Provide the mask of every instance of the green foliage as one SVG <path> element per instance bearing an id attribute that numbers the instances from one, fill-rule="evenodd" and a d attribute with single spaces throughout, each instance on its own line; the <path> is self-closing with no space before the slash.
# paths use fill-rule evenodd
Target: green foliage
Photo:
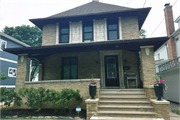
<path id="1" fill-rule="evenodd" d="M 180 115 L 180 110 L 174 109 L 173 108 L 172 112 Z"/>
<path id="2" fill-rule="evenodd" d="M 142 29 L 139 31 L 139 37 L 142 39 L 146 38 L 147 34 L 146 36 L 146 30 Z"/>
<path id="3" fill-rule="evenodd" d="M 1 81 L 7 78 L 9 77 L 4 75 L 6 74 L 4 73 L 2 73 L 0 70 L 0 77 Z"/>
<path id="4" fill-rule="evenodd" d="M 10 104 L 14 101 L 19 107 L 22 103 L 22 100 L 20 96 L 15 92 L 14 91 L 13 89 L 9 90 L 2 87 L 1 90 L 1 102 L 4 102 L 4 105 L 7 105 L 9 108 Z"/>
<path id="5" fill-rule="evenodd" d="M 4 28 L 2 32 L 4 32 L 4 33 L 13 37 L 31 46 L 41 46 L 42 40 L 42 32 L 38 27 L 34 26 L 30 27 L 29 25 L 23 25 L 21 26 L 11 27 L 7 27 L 7 26 Z"/>
<path id="6" fill-rule="evenodd" d="M 35 109 L 39 108 L 39 109 L 35 111 L 38 112 L 40 110 L 41 110 L 42 106 L 46 104 L 47 103 L 51 103 L 52 106 L 54 106 L 54 105 L 59 107 L 59 109 L 67 109 L 69 108 L 68 104 L 73 101 L 78 100 L 82 100 L 82 98 L 79 93 L 81 92 L 78 90 L 75 91 L 71 89 L 64 89 L 60 92 L 53 90 L 46 89 L 41 87 L 37 89 L 36 89 L 32 87 L 30 88 L 21 88 L 18 93 L 23 97 L 25 97 L 27 99 L 27 103 L 25 103 L 27 106 L 32 108 Z M 57 112 L 57 111 L 58 110 L 54 111 Z"/>

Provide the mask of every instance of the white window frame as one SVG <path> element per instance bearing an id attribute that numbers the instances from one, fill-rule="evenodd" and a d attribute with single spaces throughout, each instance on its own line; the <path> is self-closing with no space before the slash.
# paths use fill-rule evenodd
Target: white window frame
<path id="1" fill-rule="evenodd" d="M 7 46 L 7 41 L 2 40 L 1 38 L 0 40 L 0 51 L 3 51 L 1 47 L 3 41 L 4 42 L 5 42 L 5 49 Z"/>
<path id="2" fill-rule="evenodd" d="M 8 76 L 11 77 L 17 77 L 12 75 L 13 74 L 10 74 L 11 71 L 9 70 L 16 70 L 15 73 L 16 71 L 16 76 L 17 74 L 17 68 L 15 68 L 9 67 L 8 70 Z"/>

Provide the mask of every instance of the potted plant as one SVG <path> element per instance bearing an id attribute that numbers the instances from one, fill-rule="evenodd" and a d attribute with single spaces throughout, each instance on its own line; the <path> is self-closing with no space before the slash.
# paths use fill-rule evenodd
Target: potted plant
<path id="1" fill-rule="evenodd" d="M 91 97 L 91 99 L 95 99 L 94 96 L 95 98 L 96 92 L 97 81 L 94 80 L 92 75 L 92 80 L 91 78 L 89 85 L 88 83 L 89 89 L 89 93 Z"/>
<path id="2" fill-rule="evenodd" d="M 154 87 L 155 93 L 158 98 L 157 101 L 164 101 L 161 99 L 163 96 L 163 88 L 166 92 L 167 90 L 167 86 L 164 82 L 164 80 L 161 80 L 159 79 L 154 82 Z"/>

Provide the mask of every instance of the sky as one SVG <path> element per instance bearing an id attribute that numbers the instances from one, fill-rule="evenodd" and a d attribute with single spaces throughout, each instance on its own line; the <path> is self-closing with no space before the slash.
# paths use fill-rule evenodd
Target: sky
<path id="1" fill-rule="evenodd" d="M 0 31 L 2 31 L 5 26 L 12 27 L 24 25 L 26 25 L 35 26 L 28 20 L 31 19 L 38 18 L 42 18 L 46 17 L 62 12 L 73 8 L 87 3 L 93 1 L 91 0 L 0 0 Z M 143 30 L 144 28 L 147 32 L 147 37 L 156 37 L 167 36 L 166 33 L 165 21 L 163 20 L 164 16 L 164 6 L 166 3 L 170 3 L 170 5 L 174 5 L 173 8 L 173 13 L 174 19 L 175 21 L 179 15 L 180 17 L 180 0 L 100 0 L 100 2 L 111 4 L 128 7 L 133 8 L 137 8 L 150 7 L 152 8 L 142 27 Z M 175 25 L 175 29 L 179 28 L 178 27 L 176 22 Z M 160 26 L 157 28 L 158 24 Z"/>

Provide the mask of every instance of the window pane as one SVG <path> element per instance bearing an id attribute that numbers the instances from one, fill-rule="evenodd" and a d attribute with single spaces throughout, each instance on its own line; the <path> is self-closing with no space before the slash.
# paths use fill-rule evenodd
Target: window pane
<path id="1" fill-rule="evenodd" d="M 114 58 L 108 58 L 107 61 L 107 78 L 116 78 L 117 74 L 116 76 L 117 73 L 116 72 L 116 59 Z"/>
<path id="2" fill-rule="evenodd" d="M 61 43 L 69 43 L 69 35 L 61 35 Z"/>
<path id="3" fill-rule="evenodd" d="M 118 39 L 118 32 L 116 31 L 109 31 L 108 36 L 109 36 L 109 40 L 116 39 Z"/>
<path id="4" fill-rule="evenodd" d="M 93 34 L 91 33 L 84 33 L 84 39 L 87 40 L 92 40 L 93 38 Z"/>
<path id="5" fill-rule="evenodd" d="M 70 79 L 70 60 L 65 58 L 65 60 L 64 58 L 62 64 L 63 66 L 63 79 Z"/>
<path id="6" fill-rule="evenodd" d="M 92 26 L 87 26 L 85 27 L 84 28 L 84 32 L 92 32 Z"/>
<path id="7" fill-rule="evenodd" d="M 61 34 L 65 34 L 69 33 L 69 29 L 67 28 L 61 28 Z"/>
<path id="8" fill-rule="evenodd" d="M 108 24 L 108 29 L 111 30 L 117 30 L 118 26 L 117 28 L 117 24 L 110 24 L 109 26 Z"/>

